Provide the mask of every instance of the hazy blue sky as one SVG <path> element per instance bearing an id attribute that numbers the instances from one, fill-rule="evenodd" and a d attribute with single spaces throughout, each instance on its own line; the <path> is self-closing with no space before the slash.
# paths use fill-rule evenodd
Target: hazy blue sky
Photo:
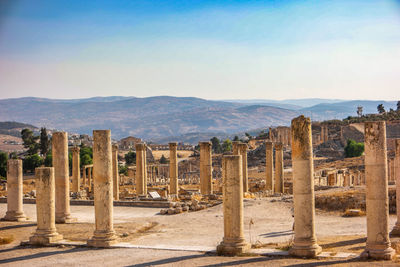
<path id="1" fill-rule="evenodd" d="M 55 98 L 77 98 L 99 96 L 121 95 L 142 97 L 158 95 L 193 96 L 211 99 L 257 98 L 274 99 L 314 97 L 352 99 L 400 99 L 400 1 L 377 0 L 293 1 L 200 1 L 68 0 L 0 0 L 0 98 L 31 96 Z"/>

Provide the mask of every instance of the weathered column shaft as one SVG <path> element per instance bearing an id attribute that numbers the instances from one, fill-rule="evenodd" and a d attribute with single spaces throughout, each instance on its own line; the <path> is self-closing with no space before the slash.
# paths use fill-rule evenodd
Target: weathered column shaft
<path id="1" fill-rule="evenodd" d="M 44 245 L 58 241 L 62 239 L 62 236 L 57 233 L 55 225 L 55 186 L 54 167 L 41 167 L 35 169 L 36 181 L 36 185 L 37 195 L 36 199 L 37 221 L 37 229 L 35 233 L 30 238 L 30 243 L 35 244 Z"/>
<path id="2" fill-rule="evenodd" d="M 243 175 L 242 173 L 243 179 L 243 192 L 248 192 L 249 188 L 248 181 L 248 167 L 247 154 L 247 150 L 248 148 L 246 143 L 241 143 L 240 142 L 239 147 L 240 154 L 242 158 L 242 169 Z"/>
<path id="3" fill-rule="evenodd" d="M 72 148 L 72 191 L 75 192 L 79 192 L 80 190 L 80 157 L 79 155 L 80 149 L 79 147 L 76 147 Z"/>
<path id="4" fill-rule="evenodd" d="M 82 169 L 82 184 L 85 189 L 86 183 L 87 185 L 87 180 L 86 169 L 84 166 Z"/>
<path id="5" fill-rule="evenodd" d="M 283 158 L 283 147 L 282 143 L 276 143 L 275 146 L 275 186 L 274 191 L 277 193 L 283 193 L 284 191 L 284 181 L 283 177 L 284 173 Z"/>
<path id="6" fill-rule="evenodd" d="M 94 142 L 93 147 L 93 160 L 94 194 L 95 218 L 95 230 L 92 239 L 88 240 L 88 245 L 96 247 L 108 247 L 116 242 L 116 238 L 113 226 L 113 190 L 112 158 L 111 135 L 111 130 L 93 130 L 93 137 Z"/>
<path id="7" fill-rule="evenodd" d="M 25 221 L 26 217 L 23 211 L 23 175 L 22 160 L 16 159 L 9 159 L 7 162 L 7 211 L 5 217 L 1 220 L 10 221 Z"/>
<path id="8" fill-rule="evenodd" d="M 119 200 L 119 180 L 118 161 L 118 145 L 116 144 L 112 146 L 112 164 L 113 182 L 113 194 L 114 200 Z"/>
<path id="9" fill-rule="evenodd" d="M 91 191 L 93 181 L 92 176 L 92 172 L 93 168 L 91 167 L 89 167 L 88 170 L 88 182 L 89 190 Z"/>
<path id="10" fill-rule="evenodd" d="M 266 170 L 265 168 L 266 176 L 266 189 L 271 191 L 273 192 L 275 188 L 274 168 L 273 149 L 273 143 L 269 141 L 267 141 L 266 144 Z"/>
<path id="11" fill-rule="evenodd" d="M 136 172 L 135 176 L 136 188 L 136 192 L 138 196 L 141 195 L 147 195 L 147 175 L 146 154 L 146 145 L 143 143 L 138 143 L 135 145 L 136 149 Z"/>
<path id="12" fill-rule="evenodd" d="M 52 138 L 52 163 L 54 168 L 55 180 L 55 219 L 57 223 L 68 223 L 76 220 L 71 218 L 70 209 L 70 193 L 69 170 L 68 143 L 68 134 L 65 132 L 54 132 Z"/>
<path id="13" fill-rule="evenodd" d="M 366 249 L 362 256 L 367 256 L 376 259 L 391 259 L 394 253 L 390 244 L 388 224 L 389 217 L 388 198 L 388 181 L 387 156 L 386 133 L 386 125 L 383 120 L 378 122 L 369 122 L 365 123 L 365 165 L 366 187 L 366 202 L 367 224 L 367 236 Z"/>
<path id="14" fill-rule="evenodd" d="M 224 255 L 234 255 L 244 253 L 250 248 L 249 244 L 245 242 L 244 235 L 243 208 L 243 193 L 242 160 L 240 155 L 233 155 L 231 156 L 224 156 L 222 164 L 223 172 L 223 206 L 224 228 L 224 236 L 223 240 L 217 248 L 217 253 Z"/>
<path id="15" fill-rule="evenodd" d="M 199 143 L 200 147 L 200 186 L 201 194 L 204 195 L 209 195 L 213 193 L 212 184 L 212 159 L 211 142 L 201 142 Z"/>
<path id="16" fill-rule="evenodd" d="M 395 142 L 395 153 L 394 166 L 395 170 L 394 172 L 396 184 L 396 204 L 397 220 L 395 225 L 391 233 L 394 236 L 400 236 L 400 139 L 396 139 Z"/>
<path id="17" fill-rule="evenodd" d="M 173 195 L 178 195 L 178 171 L 177 152 L 177 143 L 169 143 L 169 147 L 170 157 L 169 155 L 170 161 L 169 165 L 170 181 L 170 194 Z"/>
<path id="18" fill-rule="evenodd" d="M 294 243 L 289 252 L 292 255 L 303 257 L 314 257 L 321 252 L 321 248 L 317 243 L 315 233 L 315 212 L 314 191 L 313 168 L 312 137 L 311 123 L 310 119 L 303 116 L 293 119 L 291 125 L 292 147 L 293 184 L 294 212 L 294 219 L 295 223 L 294 230 Z"/>

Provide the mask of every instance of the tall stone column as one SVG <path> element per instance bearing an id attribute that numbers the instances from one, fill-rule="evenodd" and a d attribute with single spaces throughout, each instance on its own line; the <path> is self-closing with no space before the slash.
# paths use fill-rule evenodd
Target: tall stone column
<path id="1" fill-rule="evenodd" d="M 396 205 L 397 221 L 394 227 L 391 232 L 391 235 L 396 236 L 400 236 L 400 139 L 396 139 L 395 142 L 395 155 L 394 164 L 395 172 L 394 170 L 396 185 Z"/>
<path id="2" fill-rule="evenodd" d="M 294 212 L 294 242 L 292 247 L 289 252 L 292 255 L 302 257 L 314 257 L 322 251 L 321 247 L 317 244 L 315 232 L 315 205 L 314 194 L 313 165 L 312 139 L 311 120 L 303 116 L 293 119 L 291 125 L 292 147 L 293 184 Z"/>
<path id="3" fill-rule="evenodd" d="M 30 244 L 39 245 L 45 245 L 59 241 L 63 239 L 62 235 L 58 234 L 56 230 L 55 223 L 55 186 L 54 167 L 41 167 L 35 169 L 36 180 L 36 184 L 37 196 L 36 200 L 37 222 L 37 229 L 35 233 L 31 236 L 29 240 Z"/>
<path id="4" fill-rule="evenodd" d="M 284 191 L 284 174 L 283 155 L 283 147 L 282 143 L 275 143 L 275 185 L 274 192 L 279 193 L 283 193 Z"/>
<path id="5" fill-rule="evenodd" d="M 137 196 L 140 196 L 147 195 L 147 181 L 146 177 L 147 177 L 146 156 L 146 152 L 145 154 L 146 147 L 144 143 L 138 143 L 135 145 L 136 151 L 136 175 L 135 173 L 136 190 Z"/>
<path id="6" fill-rule="evenodd" d="M 111 135 L 111 130 L 93 130 L 93 136 L 94 143 L 93 146 L 93 160 L 94 194 L 95 220 L 95 229 L 93 237 L 87 241 L 88 246 L 97 247 L 107 247 L 118 242 L 113 227 L 113 205 L 112 158 Z"/>
<path id="7" fill-rule="evenodd" d="M 87 178 L 86 172 L 86 168 L 85 165 L 82 169 L 82 184 L 84 188 L 85 188 L 87 181 L 86 182 Z"/>
<path id="8" fill-rule="evenodd" d="M 223 167 L 223 206 L 224 228 L 224 237 L 221 243 L 217 247 L 217 253 L 221 255 L 236 255 L 244 253 L 250 248 L 250 245 L 245 241 L 244 236 L 243 207 L 243 193 L 242 160 L 240 155 L 223 156 L 222 169 Z"/>
<path id="9" fill-rule="evenodd" d="M 118 161 L 118 145 L 116 144 L 115 143 L 112 147 L 112 165 L 113 183 L 113 194 L 114 200 L 119 200 L 119 180 Z"/>
<path id="10" fill-rule="evenodd" d="M 242 162 L 243 182 L 243 192 L 248 192 L 249 187 L 248 182 L 248 168 L 247 157 L 247 153 L 248 147 L 246 143 L 240 143 L 239 146 L 239 151 L 242 158 Z"/>
<path id="11" fill-rule="evenodd" d="M 92 167 L 89 167 L 88 170 L 88 181 L 89 191 L 91 191 L 92 187 L 92 182 L 93 184 L 92 180 L 93 182 L 92 175 Z"/>
<path id="12" fill-rule="evenodd" d="M 80 190 L 80 157 L 79 152 L 80 154 L 80 149 L 79 147 L 75 147 L 73 148 L 72 149 L 72 191 L 75 192 L 79 192 Z"/>
<path id="13" fill-rule="evenodd" d="M 273 149 L 273 143 L 269 141 L 267 141 L 266 144 L 266 170 L 265 168 L 266 176 L 266 189 L 271 191 L 274 192 L 275 184 L 274 179 L 275 181 L 274 174 L 274 168 Z"/>
<path id="14" fill-rule="evenodd" d="M 209 195 L 213 193 L 212 186 L 212 147 L 211 142 L 201 142 L 199 143 L 200 147 L 200 186 L 201 194 L 204 195 Z"/>
<path id="15" fill-rule="evenodd" d="M 240 141 L 232 141 L 232 149 L 233 155 L 239 155 L 239 147 Z"/>
<path id="16" fill-rule="evenodd" d="M 394 251 L 391 247 L 389 236 L 388 222 L 389 218 L 388 187 L 387 151 L 386 136 L 386 125 L 384 121 L 377 122 L 365 122 L 365 165 L 366 187 L 366 204 L 367 226 L 367 237 L 366 248 L 362 255 L 364 257 L 369 257 L 375 259 L 383 259 L 388 260 L 393 257 Z"/>
<path id="17" fill-rule="evenodd" d="M 16 159 L 9 159 L 7 162 L 7 211 L 5 217 L 1 220 L 8 221 L 25 221 L 26 217 L 23 211 L 23 175 L 22 160 Z"/>
<path id="18" fill-rule="evenodd" d="M 175 142 L 171 142 L 173 143 L 169 143 L 169 147 L 170 157 L 169 155 L 170 161 L 169 165 L 170 181 L 170 194 L 173 195 L 178 195 L 178 170 L 177 151 L 177 143 Z"/>
<path id="19" fill-rule="evenodd" d="M 52 164 L 54 168 L 55 180 L 55 219 L 56 223 L 69 223 L 77 220 L 72 218 L 71 219 L 70 208 L 70 193 L 69 170 L 68 143 L 68 134 L 65 132 L 54 132 L 52 138 Z"/>

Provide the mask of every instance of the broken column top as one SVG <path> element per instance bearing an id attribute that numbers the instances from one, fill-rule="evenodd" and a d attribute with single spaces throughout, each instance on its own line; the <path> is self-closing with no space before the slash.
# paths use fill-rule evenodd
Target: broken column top
<path id="1" fill-rule="evenodd" d="M 118 144 L 113 144 L 112 146 L 112 150 L 115 151 L 117 151 L 119 147 L 118 148 Z"/>
<path id="2" fill-rule="evenodd" d="M 305 117 L 302 115 L 293 119 L 291 123 L 291 129 L 293 142 L 292 143 L 292 157 L 298 158 L 302 158 L 307 159 L 312 156 L 312 145 L 311 126 L 311 122 L 310 118 Z"/>
<path id="3" fill-rule="evenodd" d="M 209 141 L 202 141 L 198 143 L 200 144 L 198 145 L 203 146 L 210 146 L 213 144 Z"/>
<path id="4" fill-rule="evenodd" d="M 277 142 L 276 144 L 275 142 L 275 149 L 278 150 L 282 150 L 283 148 L 283 144 L 281 142 Z"/>
<path id="5" fill-rule="evenodd" d="M 374 122 L 365 122 L 365 142 L 371 144 L 382 145 L 386 144 L 386 140 L 383 139 L 385 138 L 379 138 L 385 136 L 386 136 L 386 125 L 385 121 L 378 121 Z"/>
<path id="6" fill-rule="evenodd" d="M 266 148 L 271 149 L 273 148 L 273 142 L 271 141 L 266 141 L 265 144 Z"/>
<path id="7" fill-rule="evenodd" d="M 136 143 L 135 146 L 136 150 L 144 150 L 146 146 L 146 144 L 144 143 Z"/>
<path id="8" fill-rule="evenodd" d="M 179 144 L 176 142 L 170 142 L 169 145 L 171 147 L 175 147 Z"/>
<path id="9" fill-rule="evenodd" d="M 79 152 L 80 151 L 80 147 L 77 147 L 75 146 L 71 148 L 71 152 Z"/>

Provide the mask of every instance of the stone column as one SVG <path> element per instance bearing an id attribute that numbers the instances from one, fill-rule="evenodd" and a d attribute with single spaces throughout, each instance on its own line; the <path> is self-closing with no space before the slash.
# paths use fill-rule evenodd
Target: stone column
<path id="1" fill-rule="evenodd" d="M 88 181 L 89 191 L 91 191 L 92 185 L 92 179 L 93 181 L 92 176 L 92 167 L 89 167 L 88 170 Z"/>
<path id="2" fill-rule="evenodd" d="M 266 144 L 266 170 L 265 168 L 266 176 L 266 189 L 271 191 L 274 192 L 275 183 L 274 180 L 275 180 L 274 175 L 274 168 L 273 149 L 273 143 L 269 141 L 267 141 Z"/>
<path id="3" fill-rule="evenodd" d="M 367 237 L 366 248 L 362 255 L 364 257 L 369 257 L 375 259 L 383 259 L 388 260 L 393 257 L 394 251 L 391 247 L 389 236 L 388 222 L 389 218 L 388 189 L 387 149 L 386 138 L 386 125 L 384 121 L 377 122 L 365 122 L 365 165 L 366 187 L 366 204 L 367 226 Z"/>
<path id="4" fill-rule="evenodd" d="M 7 162 L 7 211 L 5 217 L 1 220 L 8 221 L 25 221 L 26 217 L 23 211 L 23 175 L 22 160 L 16 159 L 9 159 Z"/>
<path id="5" fill-rule="evenodd" d="M 115 143 L 112 147 L 112 161 L 113 185 L 113 194 L 114 200 L 119 200 L 119 181 L 118 162 L 118 145 L 116 144 Z"/>
<path id="6" fill-rule="evenodd" d="M 395 153 L 394 166 L 395 170 L 394 175 L 395 173 L 396 189 L 396 205 L 397 221 L 394 227 L 391 232 L 392 237 L 393 236 L 400 236 L 400 139 L 396 139 L 395 142 Z"/>
<path id="7" fill-rule="evenodd" d="M 145 152 L 146 148 L 144 143 L 137 143 L 136 145 L 135 143 L 136 153 L 136 175 L 135 173 L 136 190 L 137 196 L 140 196 L 147 195 L 147 183 L 146 179 L 147 175 L 146 158 Z"/>
<path id="8" fill-rule="evenodd" d="M 246 143 L 241 143 L 237 146 L 239 146 L 239 152 L 242 158 L 242 169 L 243 175 L 242 173 L 243 179 L 243 192 L 248 192 L 249 187 L 248 182 L 248 170 L 247 155 L 247 151 L 248 147 Z"/>
<path id="9" fill-rule="evenodd" d="M 75 192 L 79 192 L 80 190 L 80 157 L 79 152 L 80 154 L 80 149 L 79 147 L 75 147 L 71 149 L 72 153 L 72 191 Z"/>
<path id="10" fill-rule="evenodd" d="M 204 195 L 209 195 L 213 193 L 212 186 L 212 147 L 211 142 L 201 142 L 199 143 L 200 149 L 200 186 L 201 194 Z"/>
<path id="11" fill-rule="evenodd" d="M 240 141 L 232 141 L 232 149 L 233 155 L 239 155 L 239 147 Z"/>
<path id="12" fill-rule="evenodd" d="M 35 169 L 36 180 L 36 184 L 37 196 L 36 200 L 37 222 L 37 228 L 35 233 L 31 236 L 29 240 L 30 244 L 39 245 L 45 245 L 59 241 L 63 239 L 62 235 L 58 234 L 56 230 L 55 223 L 55 186 L 54 167 L 41 167 Z"/>
<path id="13" fill-rule="evenodd" d="M 68 143 L 68 134 L 65 132 L 54 132 L 52 138 L 52 164 L 54 168 L 55 180 L 55 219 L 56 223 L 70 223 L 77 220 L 72 218 L 71 219 L 70 208 L 70 193 L 69 170 Z"/>
<path id="14" fill-rule="evenodd" d="M 86 169 L 85 165 L 82 169 L 82 184 L 84 188 L 85 188 L 87 181 L 86 183 L 87 177 L 86 173 Z"/>
<path id="15" fill-rule="evenodd" d="M 242 160 L 240 155 L 232 155 L 228 156 L 224 156 L 222 165 L 223 171 L 223 206 L 224 228 L 224 237 L 221 243 L 217 247 L 217 253 L 221 255 L 236 255 L 244 253 L 250 248 L 250 245 L 245 241 L 244 236 L 243 207 Z"/>
<path id="16" fill-rule="evenodd" d="M 283 156 L 283 147 L 282 143 L 275 143 L 275 185 L 274 192 L 277 193 L 283 193 L 284 191 L 284 175 Z"/>
<path id="17" fill-rule="evenodd" d="M 170 181 L 170 194 L 173 195 L 178 195 L 178 171 L 177 152 L 177 144 L 178 143 L 174 142 L 173 143 L 169 143 L 169 149 L 170 155 L 169 157 L 170 161 L 169 165 Z"/>
<path id="18" fill-rule="evenodd" d="M 117 241 L 113 227 L 113 205 L 112 158 L 111 135 L 111 130 L 93 130 L 93 137 L 94 142 L 93 147 L 93 160 L 94 194 L 95 220 L 95 229 L 93 237 L 87 241 L 88 246 L 97 247 L 108 247 L 113 244 L 117 243 Z"/>
<path id="19" fill-rule="evenodd" d="M 321 252 L 321 248 L 317 243 L 315 233 L 315 209 L 313 171 L 312 134 L 310 119 L 303 116 L 293 119 L 291 125 L 292 147 L 293 184 L 294 212 L 294 219 L 295 223 L 294 230 L 294 242 L 292 247 L 289 252 L 292 255 L 302 257 L 314 257 Z"/>

